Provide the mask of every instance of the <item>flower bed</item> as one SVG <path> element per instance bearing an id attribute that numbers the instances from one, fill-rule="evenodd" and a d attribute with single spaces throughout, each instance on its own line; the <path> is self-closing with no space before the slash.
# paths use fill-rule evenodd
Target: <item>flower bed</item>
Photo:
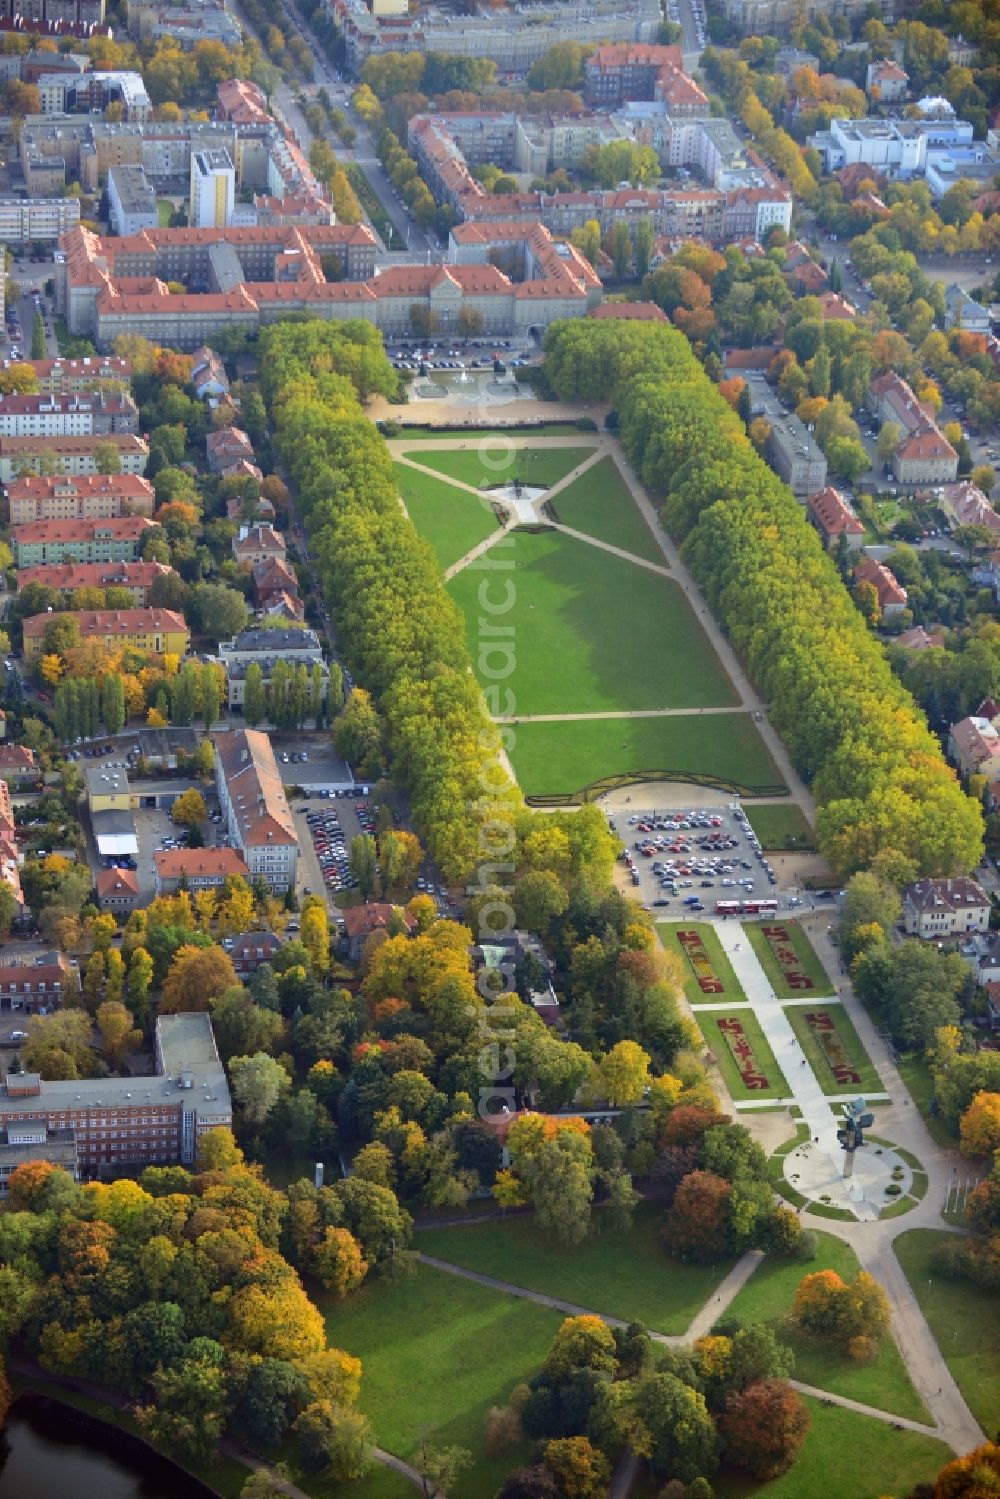
<path id="1" fill-rule="evenodd" d="M 806 971 L 797 952 L 788 929 L 781 925 L 764 925 L 761 930 L 789 988 L 796 991 L 808 991 L 816 988 L 813 980 Z"/>
<path id="2" fill-rule="evenodd" d="M 718 1018 L 718 1028 L 724 1037 L 735 1062 L 745 1087 L 750 1091 L 767 1089 L 771 1086 L 767 1075 L 760 1067 L 741 1021 L 735 1017 Z"/>
<path id="3" fill-rule="evenodd" d="M 835 1020 L 828 1012 L 808 1012 L 804 1018 L 811 1032 L 821 1048 L 836 1082 L 845 1086 L 859 1086 L 863 1080 L 850 1059 L 847 1049 L 837 1031 Z"/>
<path id="4" fill-rule="evenodd" d="M 684 929 L 676 931 L 676 939 L 691 967 L 701 991 L 706 994 L 724 994 L 725 990 L 723 982 L 718 976 L 700 934 L 695 930 Z"/>

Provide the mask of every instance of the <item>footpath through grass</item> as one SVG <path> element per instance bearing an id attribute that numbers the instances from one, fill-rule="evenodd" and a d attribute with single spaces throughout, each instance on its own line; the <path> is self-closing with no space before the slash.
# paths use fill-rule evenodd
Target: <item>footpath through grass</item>
<path id="1" fill-rule="evenodd" d="M 736 692 L 680 587 L 674 581 L 553 530 L 542 532 L 514 531 L 504 542 L 503 561 L 512 563 L 513 605 L 495 620 L 513 633 L 494 653 L 487 652 L 481 634 L 483 572 L 473 567 L 457 573 L 447 587 L 465 615 L 470 652 L 483 669 L 494 673 L 513 655 L 513 669 L 503 682 L 514 695 L 519 715 L 692 708 L 735 705 Z M 705 725 L 705 737 L 728 737 L 729 719 Z"/>
<path id="2" fill-rule="evenodd" d="M 490 506 L 474 495 L 447 482 L 397 462 L 394 471 L 402 500 L 413 523 L 434 549 L 443 570 L 454 564 L 498 528 L 498 521 Z"/>
<path id="3" fill-rule="evenodd" d="M 681 965 L 684 977 L 684 993 L 693 1006 L 728 1001 L 735 1004 L 746 1003 L 746 995 L 713 926 L 706 923 L 657 923 L 657 929 L 666 950 L 676 956 Z M 679 941 L 678 932 L 695 933 L 700 941 L 711 967 L 711 977 L 723 985 L 720 993 L 707 993 L 700 987 L 696 970 L 692 963 L 692 949 Z"/>
<path id="4" fill-rule="evenodd" d="M 692 782 L 692 800 L 697 800 L 697 786 L 719 785 L 732 790 L 782 789 L 781 775 L 749 714 L 705 716 L 696 713 L 667 717 L 518 723 L 510 755 L 519 783 L 527 796 L 571 798 L 584 795 L 588 789 L 621 779 L 671 779 Z"/>
<path id="5" fill-rule="evenodd" d="M 609 455 L 599 461 L 560 491 L 550 502 L 550 508 L 558 522 L 662 566 L 667 565 L 663 552 L 638 508 L 614 459 Z"/>
<path id="6" fill-rule="evenodd" d="M 435 451 L 422 450 L 419 454 L 411 455 L 427 466 L 444 475 L 458 480 L 475 488 L 501 486 L 518 479 L 527 487 L 548 488 L 569 473 L 592 454 L 594 447 L 531 448 L 529 436 L 523 440 L 525 446 L 513 446 L 507 451 L 501 439 L 484 447 L 482 438 L 477 436 L 466 449 L 458 448 Z"/>
<path id="7" fill-rule="evenodd" d="M 783 1320 L 789 1315 L 797 1286 L 806 1274 L 832 1269 L 846 1281 L 853 1279 L 860 1266 L 853 1249 L 833 1235 L 817 1231 L 818 1248 L 815 1259 L 805 1262 L 768 1256 L 730 1306 L 725 1316 L 736 1318 L 746 1326 L 762 1322 L 771 1324 L 780 1340 L 792 1348 L 796 1358 L 794 1377 L 806 1383 L 890 1412 L 930 1424 L 930 1417 L 912 1383 L 893 1337 L 886 1336 L 873 1363 L 860 1365 L 833 1349 L 802 1335 Z"/>
<path id="8" fill-rule="evenodd" d="M 711 1480 L 716 1499 L 818 1499 L 878 1499 L 886 1494 L 906 1495 L 919 1483 L 931 1483 L 939 1469 L 954 1456 L 950 1448 L 938 1440 L 905 1430 L 895 1431 L 881 1421 L 805 1397 L 813 1422 L 799 1459 L 789 1472 L 768 1483 L 759 1483 L 723 1467 Z"/>
<path id="9" fill-rule="evenodd" d="M 778 999 L 835 996 L 835 989 L 803 929 L 794 920 L 770 919 L 763 922 L 744 922 L 743 929 Z M 780 940 L 780 945 L 786 952 L 790 949 L 788 961 L 783 965 L 765 934 L 765 928 L 778 929 L 785 934 Z"/>
<path id="10" fill-rule="evenodd" d="M 585 442 L 591 438 L 596 439 L 598 433 L 588 433 L 571 422 L 554 422 L 535 425 L 523 425 L 506 428 L 465 426 L 460 423 L 452 425 L 416 426 L 404 425 L 399 433 L 389 439 L 393 441 L 444 442 L 455 440 L 471 443 L 499 440 L 529 443 L 533 437 L 574 436 Z"/>
<path id="11" fill-rule="evenodd" d="M 732 1266 L 731 1259 L 714 1266 L 681 1264 L 664 1253 L 657 1237 L 664 1212 L 663 1205 L 643 1204 L 638 1209 L 631 1229 L 625 1234 L 596 1234 L 574 1248 L 563 1248 L 538 1230 L 532 1218 L 522 1217 L 418 1232 L 413 1243 L 419 1251 L 604 1315 L 641 1322 L 655 1332 L 682 1334 Z"/>
<path id="12" fill-rule="evenodd" d="M 494 1493 L 511 1467 L 527 1460 L 527 1446 L 491 1460 L 483 1452 L 483 1419 L 490 1406 L 505 1403 L 514 1384 L 531 1377 L 538 1369 L 563 1318 L 558 1313 L 419 1265 L 414 1274 L 392 1283 L 379 1280 L 340 1303 L 321 1297 L 330 1345 L 343 1348 L 362 1359 L 361 1406 L 372 1420 L 377 1443 L 400 1457 L 410 1458 L 424 1436 L 435 1446 L 460 1445 L 475 1453 L 475 1460 L 454 1489 L 452 1499 L 480 1499 Z"/>
<path id="13" fill-rule="evenodd" d="M 883 1084 L 862 1043 L 852 1022 L 843 1005 L 826 1003 L 813 1006 L 787 1005 L 784 1012 L 824 1093 L 834 1095 L 859 1090 L 863 1093 L 883 1092 Z M 836 1077 L 833 1068 L 842 1064 L 849 1066 L 857 1076 L 852 1078 Z M 833 1029 L 813 1027 L 808 1019 L 813 1016 L 829 1019 Z"/>
<path id="14" fill-rule="evenodd" d="M 982 1290 L 965 1281 L 945 1279 L 932 1269 L 931 1254 L 936 1245 L 952 1237 L 944 1231 L 915 1228 L 896 1237 L 893 1248 L 937 1342 L 938 1346 L 972 1413 L 986 1433 L 994 1433 L 1000 1425 L 1000 1361 L 996 1355 L 1000 1343 L 1000 1302 L 995 1293 Z"/>
<path id="15" fill-rule="evenodd" d="M 751 1008 L 747 1007 L 718 1012 L 701 1010 L 696 1017 L 696 1021 L 717 1061 L 733 1100 L 765 1100 L 790 1098 L 791 1091 L 757 1020 Z M 733 1049 L 748 1043 L 752 1054 L 742 1059 L 742 1068 L 738 1063 Z M 738 1022 L 740 1031 L 725 1031 L 720 1026 L 720 1021 Z"/>
<path id="16" fill-rule="evenodd" d="M 763 849 L 770 851 L 814 851 L 817 846 L 814 832 L 800 807 L 795 803 L 777 804 L 747 805 L 744 809 L 747 819 L 757 836 Z"/>

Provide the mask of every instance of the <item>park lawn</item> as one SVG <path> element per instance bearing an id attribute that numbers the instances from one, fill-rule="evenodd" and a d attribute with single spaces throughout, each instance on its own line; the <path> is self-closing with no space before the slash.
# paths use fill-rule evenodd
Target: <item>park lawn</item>
<path id="1" fill-rule="evenodd" d="M 377 1280 L 341 1302 L 321 1296 L 317 1303 L 326 1316 L 329 1343 L 362 1358 L 361 1406 L 372 1421 L 377 1445 L 408 1459 L 425 1436 L 436 1446 L 460 1445 L 475 1453 L 475 1460 L 452 1491 L 453 1499 L 480 1499 L 495 1492 L 509 1468 L 526 1460 L 527 1447 L 491 1460 L 483 1453 L 483 1421 L 490 1406 L 505 1403 L 514 1385 L 536 1373 L 563 1319 L 561 1314 L 418 1264 L 414 1273 L 393 1282 Z"/>
<path id="2" fill-rule="evenodd" d="M 730 790 L 782 789 L 781 775 L 749 714 L 704 717 L 696 713 L 660 718 L 622 718 L 553 722 L 522 722 L 513 730 L 509 753 L 519 784 L 527 797 L 575 799 L 600 783 L 660 779 L 686 781 L 696 785 L 720 785 Z"/>
<path id="3" fill-rule="evenodd" d="M 744 922 L 743 928 L 778 999 L 803 998 L 811 995 L 822 996 L 834 996 L 835 989 L 803 929 L 795 920 L 783 920 L 764 922 Z M 763 925 L 779 926 L 787 933 L 789 942 L 795 952 L 802 970 L 812 981 L 812 989 L 792 988 L 781 968 L 763 932 Z"/>
<path id="4" fill-rule="evenodd" d="M 447 482 L 400 463 L 394 463 L 394 469 L 400 494 L 408 513 L 416 528 L 433 548 L 444 571 L 499 528 L 497 518 L 491 507 L 476 496 Z"/>
<path id="5" fill-rule="evenodd" d="M 919 1483 L 931 1483 L 939 1470 L 954 1457 L 951 1449 L 940 1440 L 907 1430 L 893 1431 L 886 1423 L 837 1406 L 825 1406 L 815 1398 L 805 1397 L 813 1422 L 797 1462 L 785 1475 L 764 1484 L 728 1469 L 722 1468 L 710 1478 L 716 1499 L 821 1499 L 876 1499 L 885 1494 L 905 1495 Z"/>
<path id="6" fill-rule="evenodd" d="M 694 1006 L 725 1001 L 739 1004 L 746 1003 L 746 995 L 713 926 L 705 923 L 685 922 L 682 929 L 697 932 L 713 966 L 715 977 L 723 983 L 722 993 L 708 994 L 702 991 L 683 947 L 677 939 L 677 931 L 682 928 L 680 923 L 657 923 L 657 930 L 666 949 L 678 957 L 684 974 L 684 991 L 690 1003 Z"/>
<path id="7" fill-rule="evenodd" d="M 918 1052 L 900 1055 L 897 1059 L 897 1069 L 914 1102 L 922 1116 L 925 1124 L 935 1143 L 947 1149 L 956 1149 L 958 1142 L 957 1135 L 953 1134 L 946 1121 L 940 1114 L 932 1113 L 934 1098 L 934 1085 L 925 1053 Z"/>
<path id="8" fill-rule="evenodd" d="M 408 1480 L 394 1470 L 374 1460 L 367 1476 L 357 1482 L 341 1483 L 328 1475 L 303 1474 L 297 1469 L 294 1473 L 294 1484 L 315 1499 L 360 1499 L 412 1499 L 420 1493 Z"/>
<path id="9" fill-rule="evenodd" d="M 495 556 L 514 568 L 495 576 L 491 598 L 503 600 L 504 587 L 512 587 L 512 607 L 491 616 L 491 626 L 513 631 L 491 651 L 489 637 L 483 636 L 481 592 L 485 573 L 473 566 L 454 575 L 447 587 L 465 616 L 470 653 L 490 686 L 513 655 L 514 667 L 503 683 L 516 702 L 516 715 L 727 706 L 737 702 L 735 690 L 679 585 L 665 577 L 556 531 L 533 532 L 514 530 Z M 705 730 L 727 738 L 728 722 Z"/>
<path id="10" fill-rule="evenodd" d="M 548 488 L 564 477 L 592 454 L 595 445 L 577 447 L 531 448 L 532 433 L 510 437 L 505 434 L 488 442 L 477 433 L 467 447 L 435 450 L 422 449 L 418 454 L 407 454 L 437 472 L 476 488 L 502 486 L 519 478 L 525 486 Z"/>
<path id="11" fill-rule="evenodd" d="M 974 1416 L 986 1433 L 994 1433 L 1000 1425 L 1000 1360 L 996 1357 L 1000 1339 L 1000 1302 L 995 1293 L 982 1291 L 966 1281 L 946 1279 L 933 1271 L 930 1256 L 934 1246 L 951 1236 L 942 1231 L 915 1228 L 898 1236 L 892 1246 L 949 1368 Z"/>
<path id="12" fill-rule="evenodd" d="M 539 1231 L 530 1217 L 422 1231 L 416 1235 L 415 1246 L 424 1253 L 606 1315 L 640 1322 L 656 1332 L 682 1334 L 732 1265 L 730 1260 L 715 1266 L 687 1265 L 669 1258 L 659 1246 L 658 1233 L 664 1208 L 650 1204 L 638 1208 L 632 1228 L 625 1234 L 595 1234 L 576 1247 L 567 1250 Z"/>
<path id="13" fill-rule="evenodd" d="M 550 507 L 559 523 L 663 566 L 666 562 L 663 552 L 640 511 L 613 457 L 608 454 L 560 491 L 550 502 Z"/>
<path id="14" fill-rule="evenodd" d="M 817 846 L 814 832 L 800 807 L 793 803 L 781 804 L 748 805 L 744 809 L 747 819 L 757 836 L 763 849 L 769 851 L 814 851 Z"/>
<path id="15" fill-rule="evenodd" d="M 784 1012 L 824 1093 L 829 1094 L 844 1094 L 854 1089 L 866 1093 L 884 1091 L 884 1086 L 862 1043 L 852 1022 L 843 1005 L 826 1003 L 813 1006 L 787 1005 Z M 829 1014 L 834 1022 L 836 1033 L 850 1064 L 858 1074 L 861 1081 L 844 1083 L 837 1081 L 818 1038 L 807 1022 L 806 1014 Z"/>
<path id="16" fill-rule="evenodd" d="M 703 1010 L 695 1017 L 709 1047 L 715 1056 L 728 1089 L 734 1100 L 788 1099 L 791 1092 L 751 1007 L 715 1012 Z M 719 1028 L 718 1020 L 729 1018 L 739 1018 L 746 1038 L 752 1047 L 755 1062 L 759 1070 L 768 1080 L 769 1087 L 749 1089 L 744 1082 L 725 1035 Z"/>
<path id="17" fill-rule="evenodd" d="M 831 1234 L 814 1230 L 819 1245 L 814 1259 L 807 1262 L 767 1256 L 727 1310 L 726 1317 L 736 1317 L 744 1326 L 764 1322 L 772 1324 L 779 1339 L 793 1349 L 796 1360 L 793 1377 L 809 1385 L 915 1420 L 930 1423 L 930 1417 L 911 1381 L 892 1335 L 886 1336 L 873 1363 L 860 1366 L 836 1351 L 800 1335 L 782 1320 L 789 1314 L 797 1287 L 805 1275 L 832 1269 L 845 1280 L 852 1280 L 861 1266 L 852 1248 Z"/>

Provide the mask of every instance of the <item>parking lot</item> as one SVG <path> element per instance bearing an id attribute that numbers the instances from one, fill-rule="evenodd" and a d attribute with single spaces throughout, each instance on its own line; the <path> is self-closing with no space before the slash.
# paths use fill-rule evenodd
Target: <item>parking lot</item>
<path id="1" fill-rule="evenodd" d="M 624 844 L 622 862 L 626 889 L 659 917 L 726 914 L 716 909 L 718 905 L 734 907 L 730 914 L 760 914 L 749 908 L 769 901 L 763 912 L 801 913 L 829 903 L 806 890 L 780 888 L 776 869 L 763 851 L 737 803 L 699 807 L 619 811 L 608 820 Z"/>
<path id="2" fill-rule="evenodd" d="M 361 833 L 374 834 L 376 824 L 368 802 L 350 797 L 322 798 L 315 797 L 296 804 L 294 814 L 300 841 L 300 889 L 307 887 L 315 893 L 325 892 L 330 900 L 353 888 L 348 866 L 351 841 Z"/>

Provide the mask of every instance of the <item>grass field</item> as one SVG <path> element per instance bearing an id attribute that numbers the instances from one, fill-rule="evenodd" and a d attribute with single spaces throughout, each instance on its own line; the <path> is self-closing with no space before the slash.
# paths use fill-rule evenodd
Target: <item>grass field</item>
<path id="1" fill-rule="evenodd" d="M 530 1218 L 423 1231 L 416 1236 L 415 1245 L 422 1252 L 607 1315 L 640 1322 L 657 1332 L 681 1335 L 732 1265 L 728 1260 L 715 1267 L 683 1264 L 666 1256 L 658 1243 L 658 1228 L 663 1216 L 663 1206 L 644 1205 L 638 1209 L 632 1229 L 627 1234 L 593 1236 L 574 1249 L 564 1249 L 539 1232 Z"/>
<path id="2" fill-rule="evenodd" d="M 943 1231 L 916 1228 L 898 1236 L 892 1245 L 950 1370 L 976 1419 L 987 1433 L 994 1433 L 1000 1425 L 1000 1360 L 996 1357 L 1000 1342 L 1000 1302 L 995 1293 L 986 1292 L 960 1280 L 947 1280 L 934 1273 L 929 1258 L 935 1245 L 948 1237 Z"/>
<path id="3" fill-rule="evenodd" d="M 936 1439 L 905 1430 L 893 1431 L 884 1423 L 837 1406 L 823 1406 L 819 1401 L 806 1397 L 813 1423 L 798 1461 L 784 1476 L 767 1483 L 759 1483 L 722 1468 L 711 1480 L 716 1499 L 821 1499 L 877 1499 L 885 1494 L 907 1495 L 916 1484 L 932 1482 L 938 1470 L 954 1456 L 949 1447 Z"/>
<path id="4" fill-rule="evenodd" d="M 548 488 L 562 478 L 587 458 L 594 451 L 592 446 L 540 449 L 533 449 L 528 438 L 525 446 L 512 450 L 506 463 L 503 444 L 499 440 L 492 443 L 483 451 L 478 450 L 483 439 L 477 435 L 466 449 L 423 450 L 415 456 L 424 465 L 473 487 L 502 485 L 518 478 L 527 486 Z"/>
<path id="5" fill-rule="evenodd" d="M 515 531 L 503 545 L 503 558 L 516 564 L 510 576 L 515 588 L 514 607 L 492 622 L 512 627 L 511 647 L 516 664 L 504 684 L 515 696 L 518 714 L 565 713 L 732 705 L 737 700 L 734 688 L 678 584 L 556 531 L 534 533 Z M 469 643 L 474 662 L 480 658 L 480 590 L 484 574 L 473 566 L 453 576 L 447 587 L 466 616 Z M 716 723 L 704 732 L 728 738 L 728 720 L 724 732 Z M 495 671 L 498 658 L 490 658 L 486 669 Z"/>
<path id="6" fill-rule="evenodd" d="M 899 1056 L 897 1060 L 897 1067 L 901 1077 L 923 1118 L 929 1132 L 936 1143 L 946 1148 L 954 1149 L 957 1145 L 957 1136 L 951 1132 L 947 1123 L 939 1114 L 932 1113 L 934 1098 L 934 1086 L 925 1053 L 911 1053 Z"/>
<path id="7" fill-rule="evenodd" d="M 514 1384 L 535 1374 L 563 1318 L 559 1314 L 420 1265 L 414 1274 L 395 1282 L 378 1281 L 341 1303 L 323 1300 L 330 1345 L 343 1348 L 363 1359 L 361 1406 L 372 1420 L 378 1445 L 407 1458 L 425 1436 L 439 1447 L 457 1444 L 474 1452 L 476 1459 L 453 1490 L 453 1499 L 480 1499 L 495 1492 L 507 1470 L 526 1459 L 519 1450 L 491 1460 L 483 1452 L 483 1420 L 488 1407 L 505 1402 Z"/>
<path id="8" fill-rule="evenodd" d="M 727 1086 L 734 1100 L 752 1099 L 757 1100 L 789 1098 L 790 1090 L 770 1047 L 752 1010 L 748 1007 L 732 1010 L 733 1018 L 738 1018 L 743 1028 L 744 1035 L 751 1045 L 756 1065 L 768 1081 L 769 1087 L 749 1089 L 743 1081 L 725 1035 L 719 1028 L 718 1020 L 728 1018 L 728 1012 L 701 1012 L 696 1019 L 708 1045 L 715 1056 Z"/>
<path id="9" fill-rule="evenodd" d="M 707 994 L 702 992 L 684 949 L 677 939 L 678 923 L 657 923 L 657 930 L 666 949 L 677 956 L 683 969 L 685 994 L 692 1005 L 729 1001 L 733 1003 L 746 1003 L 746 996 L 712 924 L 683 923 L 683 929 L 697 932 L 711 961 L 715 976 L 724 985 L 722 994 Z"/>
<path id="10" fill-rule="evenodd" d="M 792 803 L 782 805 L 770 804 L 745 807 L 746 817 L 757 836 L 763 849 L 777 851 L 811 851 L 816 849 L 815 835 L 800 807 Z"/>
<path id="11" fill-rule="evenodd" d="M 169 227 L 171 218 L 174 212 L 174 204 L 168 199 L 162 199 L 158 198 L 156 201 L 156 208 L 159 227 L 164 228 Z"/>
<path id="12" fill-rule="evenodd" d="M 443 570 L 448 568 L 497 529 L 498 523 L 492 509 L 467 491 L 397 462 L 394 469 L 400 493 L 409 515 L 417 529 L 433 546 Z"/>
<path id="13" fill-rule="evenodd" d="M 873 1066 L 850 1018 L 841 1003 L 810 1006 L 788 1005 L 784 1012 L 825 1094 L 842 1094 L 858 1088 L 863 1093 L 884 1091 L 882 1082 Z M 860 1083 L 838 1082 L 819 1041 L 807 1022 L 806 1015 L 811 1013 L 828 1014 L 833 1018 L 837 1036 L 850 1063 L 859 1075 Z"/>
<path id="14" fill-rule="evenodd" d="M 764 924 L 780 925 L 786 932 L 804 973 L 812 980 L 813 987 L 810 991 L 791 987 L 764 935 L 761 922 L 743 922 L 743 928 L 778 998 L 804 998 L 814 994 L 818 997 L 834 995 L 835 990 L 808 938 L 797 922 L 788 920 Z"/>
<path id="15" fill-rule="evenodd" d="M 781 775 L 748 713 L 705 718 L 696 713 L 674 717 L 519 723 L 510 755 L 519 783 L 527 796 L 578 796 L 597 783 L 620 776 L 677 779 L 741 789 L 782 788 Z"/>
<path id="16" fill-rule="evenodd" d="M 614 459 L 607 455 L 560 491 L 551 503 L 558 522 L 651 561 L 665 565 L 664 555 L 645 520 L 639 511 Z"/>
<path id="17" fill-rule="evenodd" d="M 845 1280 L 853 1279 L 860 1266 L 852 1248 L 832 1235 L 817 1230 L 818 1250 L 815 1259 L 806 1263 L 771 1257 L 764 1260 L 726 1312 L 746 1325 L 764 1322 L 773 1324 L 780 1339 L 792 1348 L 796 1357 L 794 1377 L 809 1384 L 895 1414 L 930 1423 L 929 1415 L 910 1380 L 894 1339 L 886 1337 L 874 1362 L 861 1366 L 831 1349 L 798 1335 L 791 1327 L 777 1325 L 789 1314 L 798 1284 L 806 1274 L 832 1269 Z"/>

